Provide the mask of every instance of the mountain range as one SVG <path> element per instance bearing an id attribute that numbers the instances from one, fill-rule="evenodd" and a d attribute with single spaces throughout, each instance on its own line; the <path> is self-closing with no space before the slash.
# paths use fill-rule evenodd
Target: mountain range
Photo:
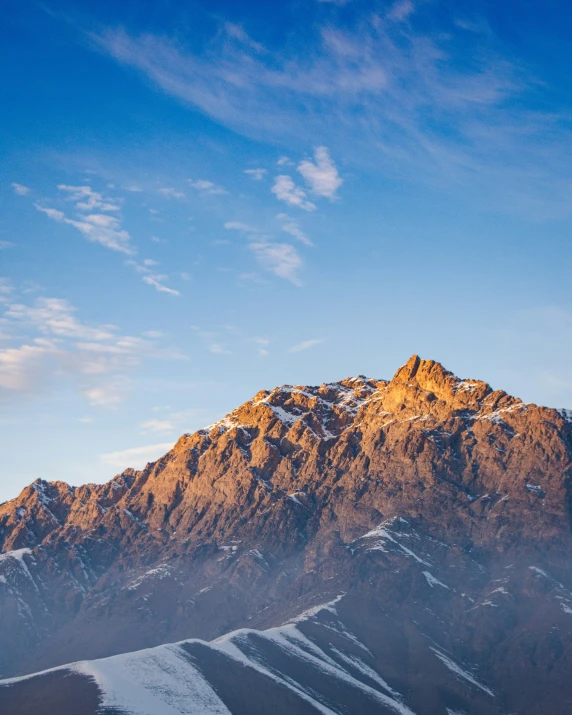
<path id="1" fill-rule="evenodd" d="M 105 484 L 75 487 L 39 479 L 0 509 L 0 714 L 133 715 L 305 713 L 435 715 L 570 715 L 572 706 L 572 413 L 526 403 L 478 380 L 457 378 L 439 363 L 414 356 L 387 381 L 360 376 L 318 386 L 285 386 L 263 391 L 210 427 L 182 436 L 168 454 L 140 471 L 128 469 Z"/>

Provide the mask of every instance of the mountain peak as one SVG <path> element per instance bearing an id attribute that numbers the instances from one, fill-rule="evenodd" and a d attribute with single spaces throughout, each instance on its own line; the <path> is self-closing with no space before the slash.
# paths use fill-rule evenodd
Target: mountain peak
<path id="1" fill-rule="evenodd" d="M 440 399 L 450 402 L 456 398 L 461 387 L 465 387 L 481 399 L 493 391 L 487 383 L 477 380 L 462 380 L 444 367 L 441 363 L 434 360 L 425 360 L 414 354 L 406 363 L 397 370 L 390 383 L 391 387 L 412 386 L 433 394 Z"/>

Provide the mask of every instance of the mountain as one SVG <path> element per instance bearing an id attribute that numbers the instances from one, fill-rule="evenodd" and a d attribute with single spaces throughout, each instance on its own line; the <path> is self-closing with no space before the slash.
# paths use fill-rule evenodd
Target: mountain
<path id="1" fill-rule="evenodd" d="M 106 484 L 77 487 L 38 480 L 0 508 L 0 677 L 1 713 L 244 713 L 359 713 L 412 712 L 418 715 L 561 714 L 572 712 L 572 550 L 572 421 L 570 413 L 525 403 L 478 380 L 460 380 L 437 363 L 414 356 L 388 381 L 357 377 L 315 387 L 286 386 L 262 392 L 209 428 L 181 437 L 170 453 L 141 471 L 127 470 Z"/>

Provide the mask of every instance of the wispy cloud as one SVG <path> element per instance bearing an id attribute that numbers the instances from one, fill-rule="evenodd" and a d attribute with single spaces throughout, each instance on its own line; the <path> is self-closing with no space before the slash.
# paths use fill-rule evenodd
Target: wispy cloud
<path id="1" fill-rule="evenodd" d="M 134 271 L 142 276 L 142 281 L 146 284 L 154 287 L 157 291 L 171 295 L 180 296 L 180 291 L 166 286 L 165 283 L 169 277 L 165 274 L 156 272 L 156 268 L 159 264 L 156 260 L 148 258 L 139 262 L 130 258 L 124 263 L 134 269 Z"/>
<path id="2" fill-rule="evenodd" d="M 30 188 L 24 185 L 15 182 L 11 184 L 14 191 L 17 195 L 24 196 L 28 195 L 31 191 Z"/>
<path id="3" fill-rule="evenodd" d="M 6 348 L 0 349 L 0 396 L 4 398 L 35 394 L 52 383 L 69 378 L 90 404 L 101 406 L 115 405 L 124 399 L 128 389 L 128 374 L 144 360 L 151 358 L 168 359 L 184 359 L 183 355 L 172 349 L 160 347 L 156 342 L 145 337 L 120 335 L 116 327 L 109 325 L 91 325 L 77 318 L 77 311 L 67 300 L 41 297 L 30 304 L 12 301 L 9 295 L 1 322 L 5 333 Z"/>
<path id="4" fill-rule="evenodd" d="M 155 419 L 153 420 L 149 420 L 141 423 L 140 428 L 143 432 L 151 432 L 156 433 L 167 432 L 171 432 L 175 429 L 175 425 L 173 421 L 167 420 L 159 420 Z"/>
<path id="5" fill-rule="evenodd" d="M 247 169 L 243 172 L 248 175 L 255 180 L 259 181 L 263 179 L 267 172 L 267 170 L 263 168 L 258 168 L 254 169 Z"/>
<path id="6" fill-rule="evenodd" d="M 58 189 L 66 195 L 66 200 L 74 202 L 77 214 L 75 218 L 70 218 L 61 210 L 51 207 L 47 207 L 39 203 L 34 204 L 36 209 L 55 221 L 74 227 L 88 240 L 102 245 L 113 250 L 130 255 L 135 253 L 129 233 L 122 228 L 120 220 L 114 213 L 120 210 L 120 201 L 104 198 L 102 194 L 93 190 L 88 186 L 74 186 L 59 184 Z"/>
<path id="7" fill-rule="evenodd" d="M 176 296 L 181 296 L 180 291 L 177 290 L 164 285 L 164 281 L 166 280 L 167 276 L 163 274 L 150 274 L 142 277 L 143 282 L 156 288 L 157 291 L 171 295 Z"/>
<path id="8" fill-rule="evenodd" d="M 285 202 L 286 204 L 300 208 L 306 211 L 315 211 L 316 205 L 307 199 L 306 193 L 302 188 L 298 187 L 290 176 L 286 175 L 280 175 L 276 177 L 272 190 L 278 200 Z"/>
<path id="9" fill-rule="evenodd" d="M 228 230 L 235 230 L 247 233 L 257 234 L 259 230 L 243 222 L 237 221 L 229 221 L 224 223 L 224 228 Z"/>
<path id="10" fill-rule="evenodd" d="M 169 198 L 182 199 L 186 198 L 184 192 L 179 191 L 172 187 L 163 187 L 158 189 L 159 193 Z"/>
<path id="11" fill-rule="evenodd" d="M 202 193 L 210 195 L 224 195 L 228 193 L 224 188 L 218 185 L 211 181 L 207 180 L 198 180 L 188 179 L 189 185 L 196 190 Z"/>
<path id="12" fill-rule="evenodd" d="M 99 407 L 109 407 L 114 406 L 120 403 L 125 399 L 126 392 L 125 385 L 121 382 L 117 380 L 112 382 L 95 387 L 83 388 L 82 393 L 91 405 Z"/>
<path id="13" fill-rule="evenodd" d="M 4 314 L 5 318 L 22 323 L 33 323 L 42 334 L 57 337 L 62 337 L 93 341 L 106 341 L 114 337 L 113 330 L 106 326 L 98 327 L 92 327 L 78 320 L 76 316 L 76 310 L 67 300 L 41 297 L 37 299 L 33 305 L 28 305 L 17 303 L 10 305 Z"/>
<path id="14" fill-rule="evenodd" d="M 249 248 L 255 255 L 260 264 L 267 270 L 282 278 L 287 279 L 297 286 L 301 286 L 301 281 L 298 275 L 303 263 L 301 257 L 293 246 L 289 244 L 279 243 L 274 243 L 263 241 L 254 241 L 249 244 Z"/>
<path id="15" fill-rule="evenodd" d="M 120 201 L 105 199 L 101 193 L 94 191 L 91 187 L 86 185 L 78 186 L 59 184 L 57 188 L 61 191 L 66 192 L 70 201 L 76 202 L 76 207 L 82 211 L 92 211 L 95 209 L 106 212 L 111 211 L 120 211 Z"/>
<path id="16" fill-rule="evenodd" d="M 415 7 L 412 0 L 397 0 L 393 5 L 388 14 L 388 19 L 393 21 L 402 22 L 411 16 L 415 11 Z"/>
<path id="17" fill-rule="evenodd" d="M 289 348 L 288 352 L 293 353 L 297 353 L 308 349 L 324 342 L 324 339 L 311 339 L 304 341 L 293 346 Z"/>
<path id="18" fill-rule="evenodd" d="M 281 213 L 277 215 L 277 219 L 280 221 L 282 230 L 306 245 L 311 246 L 313 245 L 312 241 L 307 237 L 300 227 L 297 221 L 291 218 L 288 214 Z"/>
<path id="19" fill-rule="evenodd" d="M 226 229 L 239 231 L 247 236 L 249 241 L 248 246 L 249 250 L 253 252 L 259 264 L 266 270 L 293 283 L 294 285 L 301 286 L 301 281 L 298 274 L 303 265 L 303 259 L 292 245 L 273 241 L 271 237 L 246 223 L 235 221 L 230 221 L 223 224 Z M 307 244 L 308 240 L 299 228 L 297 223 L 284 214 L 279 214 L 279 218 L 282 222 L 282 229 L 291 234 L 300 232 L 295 236 Z M 253 275 L 247 274 L 241 277 L 251 279 Z"/>
<path id="20" fill-rule="evenodd" d="M 209 352 L 214 355 L 231 355 L 232 351 L 227 348 L 222 339 L 220 333 L 204 330 L 196 326 L 192 326 L 191 328 L 195 334 L 199 337 Z"/>
<path id="21" fill-rule="evenodd" d="M 269 352 L 268 347 L 270 343 L 270 339 L 258 337 L 257 338 L 253 338 L 253 342 L 258 346 L 257 353 L 259 357 L 268 357 L 270 353 Z"/>
<path id="22" fill-rule="evenodd" d="M 113 250 L 132 256 L 135 252 L 130 243 L 130 236 L 128 232 L 121 228 L 119 221 L 116 217 L 103 214 L 90 214 L 79 220 L 69 218 L 60 210 L 35 204 L 36 209 L 45 214 L 51 219 L 74 227 L 88 240 L 102 245 Z"/>
<path id="23" fill-rule="evenodd" d="M 116 469 L 122 470 L 130 467 L 138 469 L 142 468 L 149 462 L 155 461 L 174 446 L 174 442 L 167 442 L 158 444 L 146 445 L 119 451 L 111 452 L 100 455 L 100 460 L 107 465 Z"/>
<path id="24" fill-rule="evenodd" d="M 435 15 L 432 3 L 414 4 L 409 0 L 398 0 L 383 11 L 356 13 L 357 19 L 342 28 L 323 23 L 314 36 L 306 32 L 304 42 L 294 41 L 273 52 L 259 52 L 242 33 L 217 32 L 199 54 L 163 36 L 131 34 L 122 29 L 108 29 L 92 37 L 97 45 L 121 63 L 137 68 L 166 92 L 198 108 L 216 120 L 251 137 L 326 144 L 349 159 L 381 168 L 385 175 L 459 188 L 468 187 L 509 210 L 532 212 L 570 211 L 571 166 L 562 160 L 563 148 L 570 144 L 570 129 L 566 113 L 556 106 L 547 83 L 540 81 L 521 59 L 515 59 L 512 48 L 505 49 L 481 17 L 460 21 L 458 8 Z M 297 192 L 292 178 L 280 179 L 276 189 L 290 205 L 301 205 L 308 200 Z M 334 196 L 336 188 L 312 169 L 307 175 L 313 179 L 319 195 Z"/>

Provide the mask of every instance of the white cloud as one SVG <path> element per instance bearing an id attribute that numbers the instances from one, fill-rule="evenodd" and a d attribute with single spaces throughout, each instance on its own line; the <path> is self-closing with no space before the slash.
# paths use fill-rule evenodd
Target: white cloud
<path id="1" fill-rule="evenodd" d="M 301 283 L 297 273 L 302 266 L 302 260 L 294 247 L 290 244 L 278 243 L 272 243 L 261 240 L 250 243 L 249 247 L 254 253 L 260 264 L 267 270 L 282 278 L 287 279 L 299 287 Z"/>
<path id="2" fill-rule="evenodd" d="M 162 274 L 158 274 L 156 275 L 146 275 L 142 277 L 143 282 L 156 288 L 160 292 L 175 296 L 181 296 L 180 291 L 168 287 L 164 285 L 162 281 L 163 281 L 168 277 Z"/>
<path id="3" fill-rule="evenodd" d="M 314 153 L 315 163 L 308 160 L 302 161 L 298 167 L 298 171 L 302 176 L 314 194 L 332 199 L 335 198 L 336 192 L 343 182 L 339 175 L 336 167 L 329 155 L 328 148 L 321 146 L 316 148 Z"/>
<path id="4" fill-rule="evenodd" d="M 411 0 L 397 0 L 388 14 L 388 19 L 401 22 L 409 18 L 409 16 L 413 14 L 415 10 L 415 6 Z"/>
<path id="5" fill-rule="evenodd" d="M 324 339 L 311 339 L 302 342 L 298 344 L 291 347 L 288 352 L 293 353 L 301 352 L 324 342 Z"/>
<path id="6" fill-rule="evenodd" d="M 98 243 L 110 249 L 130 255 L 136 253 L 130 243 L 130 235 L 126 230 L 122 229 L 117 218 L 103 214 L 91 214 L 83 217 L 79 220 L 70 219 L 63 212 L 59 210 L 35 204 L 36 209 L 45 214 L 51 219 L 74 227 L 90 241 Z"/>
<path id="7" fill-rule="evenodd" d="M 68 199 L 76 202 L 76 207 L 82 211 L 92 211 L 95 209 L 102 211 L 120 211 L 119 200 L 112 200 L 104 198 L 102 194 L 91 189 L 91 187 L 86 185 L 80 186 L 66 185 L 60 184 L 57 188 L 61 191 L 69 194 Z"/>
<path id="8" fill-rule="evenodd" d="M 30 304 L 9 302 L 0 321 L 5 330 L 4 343 L 8 346 L 0 350 L 0 395 L 5 397 L 36 393 L 47 386 L 71 379 L 75 387 L 91 404 L 102 406 L 114 405 L 124 399 L 128 386 L 127 374 L 145 359 L 185 359 L 183 355 L 169 347 L 159 346 L 150 339 L 134 336 L 118 335 L 115 326 L 92 326 L 78 319 L 74 308 L 67 300 L 41 297 Z"/>
<path id="9" fill-rule="evenodd" d="M 270 339 L 258 337 L 253 339 L 253 342 L 258 345 L 257 353 L 259 357 L 268 357 L 270 353 L 267 347 L 270 343 Z"/>
<path id="10" fill-rule="evenodd" d="M 160 264 L 155 260 L 147 258 L 140 263 L 129 258 L 125 263 L 134 269 L 138 274 L 142 275 L 142 281 L 146 284 L 156 288 L 157 291 L 168 294 L 177 296 L 181 295 L 179 291 L 169 287 L 164 284 L 168 277 L 167 275 L 154 273 L 152 269 Z"/>
<path id="11" fill-rule="evenodd" d="M 255 228 L 245 223 L 233 221 L 224 224 L 225 228 L 239 231 L 248 235 L 250 242 L 248 246 L 262 267 L 280 277 L 289 280 L 299 287 L 301 283 L 297 273 L 304 263 L 293 245 L 275 242 Z M 297 223 L 285 214 L 278 214 L 278 218 L 282 223 L 282 229 L 308 245 L 312 245 L 308 238 L 304 235 Z M 256 274 L 241 274 L 240 278 L 246 280 L 261 281 Z"/>
<path id="12" fill-rule="evenodd" d="M 94 328 L 83 323 L 75 317 L 76 310 L 67 300 L 41 297 L 36 300 L 33 306 L 21 304 L 12 304 L 5 313 L 7 317 L 13 320 L 32 323 L 43 333 L 58 337 L 65 337 L 85 340 L 104 341 L 113 338 L 113 332 L 106 326 Z"/>
<path id="13" fill-rule="evenodd" d="M 84 417 L 78 418 L 78 421 L 83 424 L 89 424 L 93 423 L 93 418 L 86 416 Z"/>
<path id="14" fill-rule="evenodd" d="M 175 427 L 174 422 L 167 420 L 150 420 L 145 422 L 141 423 L 140 427 L 142 431 L 147 432 L 152 432 L 157 433 L 174 431 Z"/>
<path id="15" fill-rule="evenodd" d="M 123 385 L 114 383 L 107 384 L 96 387 L 87 388 L 82 391 L 89 403 L 94 406 L 104 407 L 108 407 L 116 405 L 122 402 L 125 398 L 125 389 Z"/>
<path id="16" fill-rule="evenodd" d="M 224 347 L 219 343 L 214 342 L 208 345 L 208 349 L 212 354 L 227 355 L 233 354 L 232 352 Z"/>
<path id="17" fill-rule="evenodd" d="M 236 230 L 247 233 L 251 233 L 255 234 L 259 232 L 257 229 L 245 223 L 237 221 L 229 221 L 224 224 L 224 228 L 228 230 Z"/>
<path id="18" fill-rule="evenodd" d="M 14 191 L 17 195 L 24 196 L 28 195 L 30 192 L 30 188 L 24 185 L 17 183 L 12 183 L 12 186 Z"/>
<path id="19" fill-rule="evenodd" d="M 170 187 L 159 188 L 158 192 L 163 195 L 170 198 L 181 199 L 185 199 L 185 194 L 182 192 Z"/>
<path id="20" fill-rule="evenodd" d="M 224 26 L 225 31 L 229 37 L 239 41 L 239 45 L 245 45 L 259 53 L 267 52 L 263 45 L 251 39 L 242 26 L 234 24 L 235 23 L 226 22 Z"/>
<path id="21" fill-rule="evenodd" d="M 0 388 L 12 394 L 33 392 L 43 380 L 47 358 L 58 355 L 58 348 L 53 344 L 24 344 L 14 348 L 0 349 Z"/>
<path id="22" fill-rule="evenodd" d="M 277 219 L 281 222 L 281 226 L 282 230 L 308 246 L 313 246 L 312 242 L 304 233 L 297 222 L 285 213 L 281 213 L 277 215 Z"/>
<path id="23" fill-rule="evenodd" d="M 224 188 L 210 181 L 206 180 L 198 180 L 188 179 L 188 182 L 191 187 L 202 193 L 213 195 L 223 195 L 228 193 Z"/>
<path id="24" fill-rule="evenodd" d="M 214 332 L 202 330 L 202 329 L 196 326 L 191 326 L 191 328 L 203 342 L 210 353 L 217 355 L 229 355 L 233 353 L 223 345 L 220 340 L 220 335 Z"/>
<path id="25" fill-rule="evenodd" d="M 155 461 L 174 446 L 173 442 L 159 444 L 147 445 L 128 449 L 120 451 L 107 453 L 100 455 L 100 460 L 111 467 L 122 470 L 131 467 L 138 469 L 142 468 L 149 462 Z"/>
<path id="26" fill-rule="evenodd" d="M 296 185 L 291 177 L 287 175 L 280 175 L 276 177 L 272 191 L 279 200 L 307 211 L 312 211 L 316 209 L 315 204 L 307 200 L 305 191 Z"/>
<path id="27" fill-rule="evenodd" d="M 258 168 L 254 169 L 248 169 L 244 170 L 244 173 L 250 176 L 255 180 L 259 181 L 263 179 L 263 178 L 267 172 L 267 170 L 263 168 Z"/>
<path id="28" fill-rule="evenodd" d="M 115 215 L 108 215 L 120 211 L 121 199 L 109 199 L 85 184 L 80 186 L 60 184 L 57 188 L 66 195 L 66 200 L 75 203 L 77 218 L 71 218 L 58 208 L 46 207 L 38 203 L 34 204 L 36 209 L 55 221 L 69 225 L 75 228 L 86 238 L 90 241 L 98 243 L 110 249 L 130 255 L 136 253 L 131 245 L 129 233 L 122 228 L 119 218 Z"/>
<path id="29" fill-rule="evenodd" d="M 276 162 L 278 166 L 282 166 L 289 165 L 293 166 L 295 164 L 294 163 L 289 157 L 285 156 L 281 156 Z"/>

